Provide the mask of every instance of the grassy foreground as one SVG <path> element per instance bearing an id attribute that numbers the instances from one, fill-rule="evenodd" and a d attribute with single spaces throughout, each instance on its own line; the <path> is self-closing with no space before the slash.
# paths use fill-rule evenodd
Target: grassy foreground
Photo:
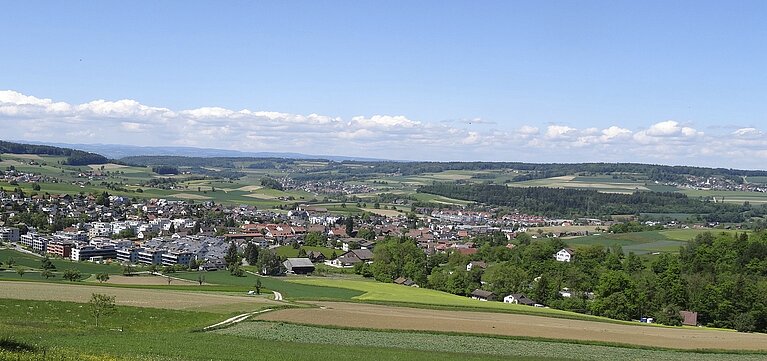
<path id="1" fill-rule="evenodd" d="M 584 360 L 603 359 L 620 361 L 653 359 L 681 361 L 693 361 L 764 360 L 765 354 L 729 353 L 709 353 L 629 347 L 620 347 L 596 343 L 568 343 L 530 339 L 521 339 L 502 337 L 484 337 L 472 335 L 438 334 L 423 332 L 405 332 L 357 329 L 333 328 L 259 321 L 241 323 L 225 329 L 214 331 L 216 333 L 265 340 L 282 341 L 299 339 L 303 342 L 324 345 L 330 345 L 388 347 L 425 351 L 448 351 L 509 357 L 540 358 L 553 358 L 564 357 L 574 360 Z"/>
<path id="2" fill-rule="evenodd" d="M 316 344 L 303 342 L 301 337 L 279 341 L 197 331 L 203 327 L 223 320 L 221 315 L 201 312 L 175 311 L 119 306 L 115 314 L 103 319 L 102 327 L 94 327 L 86 305 L 68 302 L 11 300 L 0 299 L 0 360 L 42 360 L 44 354 L 47 359 L 60 360 L 211 360 L 297 360 L 338 358 L 342 354 L 344 360 L 370 361 L 370 355 L 375 355 L 375 360 L 516 360 L 531 359 L 526 357 L 495 357 L 489 355 L 412 350 L 382 347 Z M 533 360 L 558 360 L 561 358 L 533 358 Z"/>

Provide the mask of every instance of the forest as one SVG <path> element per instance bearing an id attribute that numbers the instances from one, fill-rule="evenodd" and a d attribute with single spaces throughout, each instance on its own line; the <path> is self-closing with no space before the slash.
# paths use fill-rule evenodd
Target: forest
<path id="1" fill-rule="evenodd" d="M 63 156 L 67 157 L 65 161 L 66 165 L 76 166 L 92 164 L 104 164 L 109 162 L 109 159 L 101 155 L 73 149 L 42 145 L 25 144 L 0 141 L 0 153 L 21 154 L 33 154 L 42 155 Z"/>
<path id="2" fill-rule="evenodd" d="M 701 214 L 708 222 L 742 222 L 751 218 L 767 214 L 767 207 L 763 205 L 755 206 L 748 204 L 741 205 L 709 202 L 704 200 L 690 198 L 682 193 L 637 191 L 631 194 L 603 193 L 594 190 L 535 187 L 522 188 L 488 184 L 475 184 L 436 183 L 420 187 L 417 192 L 434 194 L 452 198 L 467 200 L 491 205 L 512 207 L 520 212 L 543 215 L 549 217 L 575 217 L 580 216 L 601 217 L 619 214 L 660 213 L 678 213 Z"/>
<path id="3" fill-rule="evenodd" d="M 761 232 L 752 234 L 702 233 L 682 248 L 678 254 L 667 253 L 651 259 L 642 258 L 632 253 L 625 255 L 619 247 L 610 249 L 602 246 L 590 246 L 576 251 L 572 262 L 557 262 L 552 255 L 566 246 L 560 239 L 533 240 L 529 235 L 522 233 L 513 242 L 514 248 L 506 247 L 509 242 L 501 233 L 477 237 L 478 252 L 470 257 L 457 252 L 439 253 L 426 256 L 410 238 L 390 238 L 379 243 L 374 250 L 375 262 L 370 266 L 364 265 L 357 268 L 359 273 L 383 282 L 390 282 L 400 276 L 412 279 L 422 286 L 464 296 L 479 288 L 494 292 L 500 297 L 513 293 L 521 293 L 549 307 L 624 320 L 637 320 L 643 317 L 652 317 L 657 322 L 669 325 L 681 325 L 680 310 L 697 311 L 699 324 L 714 327 L 730 328 L 745 332 L 767 332 L 767 233 Z M 486 261 L 488 268 L 475 267 L 467 272 L 466 267 L 469 261 Z"/>

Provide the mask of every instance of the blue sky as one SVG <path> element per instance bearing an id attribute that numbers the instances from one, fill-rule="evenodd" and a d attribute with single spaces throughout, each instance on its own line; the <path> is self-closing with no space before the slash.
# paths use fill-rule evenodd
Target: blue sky
<path id="1" fill-rule="evenodd" d="M 400 2 L 346 1 L 202 2 L 26 1 L 4 4 L 0 22 L 4 53 L 0 58 L 0 123 L 5 133 L 0 138 L 85 143 L 133 143 L 141 145 L 188 145 L 249 150 L 293 151 L 403 159 L 544 161 L 623 161 L 761 168 L 767 153 L 762 131 L 767 129 L 767 1 L 602 1 Z"/>

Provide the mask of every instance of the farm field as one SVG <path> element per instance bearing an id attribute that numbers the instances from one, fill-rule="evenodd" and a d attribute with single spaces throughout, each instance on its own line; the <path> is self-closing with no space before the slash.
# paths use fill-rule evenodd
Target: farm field
<path id="1" fill-rule="evenodd" d="M 0 299 L 0 360 L 28 361 L 35 360 L 97 360 L 144 361 L 229 360 L 240 361 L 259 360 L 276 361 L 338 358 L 339 353 L 346 360 L 362 361 L 369 360 L 372 353 L 376 360 L 405 360 L 422 361 L 438 359 L 447 361 L 478 360 L 531 360 L 526 357 L 502 357 L 490 355 L 434 351 L 410 350 L 386 347 L 331 345 L 306 343 L 297 338 L 289 341 L 278 341 L 248 338 L 246 343 L 243 337 L 209 332 L 194 332 L 224 319 L 226 315 L 211 313 L 118 306 L 115 314 L 103 318 L 101 327 L 95 328 L 87 305 L 69 302 L 12 300 Z M 12 352 L 3 348 L 15 346 L 29 348 L 37 352 Z M 533 360 L 564 360 L 561 358 L 532 358 Z"/>
<path id="2" fill-rule="evenodd" d="M 767 350 L 767 334 L 746 334 L 727 331 L 693 328 L 649 327 L 638 324 L 614 324 L 528 315 L 481 312 L 437 310 L 354 303 L 332 302 L 315 302 L 320 308 L 283 309 L 259 315 L 258 319 L 270 321 L 359 328 L 471 333 L 509 336 L 551 338 L 636 345 L 647 347 L 657 347 L 683 349 L 752 350 Z"/>
<path id="3" fill-rule="evenodd" d="M 624 322 L 600 317 L 547 308 L 540 308 L 497 302 L 484 302 L 465 297 L 426 288 L 407 287 L 391 283 L 383 283 L 370 280 L 318 278 L 300 277 L 302 278 L 288 278 L 291 283 L 316 286 L 346 288 L 360 293 L 350 299 L 359 301 L 400 304 L 429 307 L 460 308 L 467 308 L 479 310 L 488 310 L 507 313 L 518 313 L 556 317 L 592 320 L 606 322 Z"/>
<path id="4" fill-rule="evenodd" d="M 114 287 L 104 287 L 75 284 L 63 284 L 36 282 L 0 282 L 0 298 L 48 301 L 55 300 L 77 302 L 88 302 L 92 293 L 100 293 L 116 296 L 116 301 L 119 305 L 179 310 L 193 310 L 208 311 L 216 313 L 225 313 L 253 311 L 275 303 L 264 297 L 231 296 L 220 294 L 126 288 Z"/>
<path id="5" fill-rule="evenodd" d="M 571 175 L 563 176 L 512 183 L 508 183 L 509 186 L 518 187 L 542 187 L 565 188 L 593 189 L 601 192 L 610 193 L 632 193 L 637 190 L 644 191 L 649 190 L 644 181 L 634 181 L 626 179 L 614 179 L 610 176 L 598 176 L 586 177 Z"/>
<path id="6" fill-rule="evenodd" d="M 736 231 L 726 231 L 714 229 L 676 229 L 672 230 L 667 230 L 640 232 L 613 234 L 606 233 L 602 234 L 571 238 L 564 240 L 567 244 L 575 249 L 592 245 L 599 245 L 607 247 L 616 246 L 621 246 L 625 253 L 633 252 L 636 254 L 646 254 L 658 252 L 678 252 L 680 246 L 685 245 L 687 241 L 694 239 L 696 235 L 706 232 L 711 232 L 715 234 L 719 232 L 735 233 Z"/>
<path id="7" fill-rule="evenodd" d="M 621 361 L 654 359 L 677 361 L 694 361 L 763 360 L 766 355 L 732 354 L 687 352 L 616 347 L 597 344 L 581 344 L 556 341 L 545 341 L 527 338 L 521 339 L 493 337 L 486 337 L 464 334 L 438 334 L 422 332 L 404 332 L 364 329 L 355 329 L 331 327 L 320 327 L 279 322 L 254 321 L 241 323 L 225 329 L 212 331 L 216 333 L 263 340 L 284 341 L 299 339 L 306 343 L 334 345 L 392 347 L 412 350 L 431 351 L 446 351 L 512 357 L 546 357 L 555 358 L 564 355 L 573 360 L 589 360 L 600 359 Z"/>

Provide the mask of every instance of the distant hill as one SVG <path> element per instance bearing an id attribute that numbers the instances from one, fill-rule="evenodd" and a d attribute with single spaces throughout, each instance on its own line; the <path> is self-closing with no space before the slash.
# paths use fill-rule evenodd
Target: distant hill
<path id="1" fill-rule="evenodd" d="M 0 141 L 0 153 L 21 154 L 49 155 L 56 156 L 66 156 L 65 164 L 75 166 L 93 164 L 105 164 L 110 160 L 102 155 L 75 149 L 35 144 L 28 144 Z"/>
<path id="2" fill-rule="evenodd" d="M 246 152 L 234 150 L 215 149 L 211 148 L 181 147 L 161 146 L 161 147 L 106 144 L 78 144 L 56 143 L 29 141 L 25 141 L 25 143 L 50 145 L 52 146 L 72 148 L 84 151 L 96 153 L 115 159 L 137 156 L 176 156 L 199 157 L 234 157 L 267 158 L 308 159 L 318 159 L 338 161 L 350 160 L 357 161 L 380 161 L 381 159 L 347 156 L 319 155 L 312 155 L 299 153 L 285 152 Z"/>

